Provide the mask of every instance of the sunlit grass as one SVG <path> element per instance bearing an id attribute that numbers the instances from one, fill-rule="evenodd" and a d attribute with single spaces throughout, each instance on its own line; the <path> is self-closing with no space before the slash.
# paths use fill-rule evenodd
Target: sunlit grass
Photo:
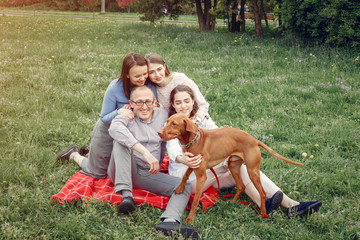
<path id="1" fill-rule="evenodd" d="M 160 209 L 143 206 L 132 217 L 118 216 L 114 207 L 99 202 L 56 205 L 49 204 L 50 197 L 58 192 L 70 176 L 79 170 L 76 164 L 58 165 L 55 160 L 56 154 L 71 144 L 89 144 L 92 129 L 99 116 L 103 95 L 110 81 L 119 75 L 123 57 L 130 52 L 146 53 L 156 52 L 163 56 L 172 71 L 184 72 L 199 85 L 200 89 L 210 104 L 210 113 L 217 125 L 228 125 L 245 130 L 283 155 L 303 163 L 305 167 L 297 167 L 286 164 L 263 152 L 262 170 L 292 198 L 302 201 L 319 199 L 323 201 L 323 206 L 317 214 L 307 218 L 286 219 L 284 211 L 277 210 L 267 220 L 256 216 L 250 207 L 224 202 L 212 207 L 204 215 L 199 211 L 193 225 L 201 230 L 203 239 L 359 239 L 360 206 L 358 198 L 359 180 L 360 134 L 360 67 L 359 54 L 352 50 L 331 49 L 324 47 L 306 47 L 291 37 L 281 38 L 271 32 L 264 38 L 258 38 L 250 34 L 229 34 L 221 28 L 212 33 L 198 31 L 198 26 L 181 24 L 172 25 L 139 23 L 127 23 L 106 19 L 80 19 L 40 17 L 10 17 L 0 16 L 0 84 L 1 88 L 0 105 L 0 187 L 2 196 L 0 200 L 0 216 L 1 236 L 7 239 L 57 238 L 96 239 L 158 239 L 165 238 L 153 230 L 161 213 Z"/>
<path id="2" fill-rule="evenodd" d="M 140 14 L 136 13 L 118 12 L 105 12 L 105 14 L 103 14 L 99 11 L 94 12 L 70 11 L 47 10 L 39 10 L 35 8 L 32 6 L 26 6 L 24 7 L 11 8 L 5 7 L 0 7 L 0 12 L 11 13 L 25 13 L 35 15 L 46 15 L 73 16 L 96 17 L 108 18 L 112 18 L 117 19 L 115 18 L 135 19 L 139 19 L 140 15 Z M 195 15 L 180 15 L 177 20 L 182 21 L 192 21 L 197 22 L 197 16 Z M 167 16 L 162 20 L 170 20 Z M 218 21 L 222 22 L 222 20 Z"/>

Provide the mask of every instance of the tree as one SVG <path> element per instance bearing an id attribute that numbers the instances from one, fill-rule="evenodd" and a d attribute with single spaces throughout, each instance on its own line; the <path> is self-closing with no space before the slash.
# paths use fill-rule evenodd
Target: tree
<path id="1" fill-rule="evenodd" d="M 257 0 L 252 0 L 252 7 L 253 11 L 252 11 L 254 15 L 255 27 L 256 35 L 258 36 L 262 36 L 262 28 L 261 17 L 258 5 Z"/>
<path id="2" fill-rule="evenodd" d="M 295 33 L 303 37 L 303 39 L 320 44 L 328 43 L 332 46 L 343 46 L 352 47 L 360 52 L 360 5 L 358 0 L 339 0 L 333 1 L 328 0 L 324 1 L 306 0 L 297 1 L 289 0 L 281 0 L 281 13 L 283 25 L 287 30 Z"/>
<path id="3" fill-rule="evenodd" d="M 121 7 L 126 7 L 128 11 L 129 13 L 130 11 L 130 6 L 133 2 L 133 0 L 116 0 L 120 8 Z"/>
<path id="4" fill-rule="evenodd" d="M 105 0 L 101 0 L 101 14 L 105 14 Z"/>
<path id="5" fill-rule="evenodd" d="M 82 0 L 83 4 L 87 6 L 88 10 L 88 11 L 92 11 L 93 13 L 93 17 L 95 13 L 94 12 L 95 8 L 99 5 L 99 0 Z"/>
<path id="6" fill-rule="evenodd" d="M 133 5 L 136 11 L 143 15 L 140 18 L 141 20 L 154 22 L 154 21 L 162 18 L 165 16 L 169 16 L 170 19 L 176 19 L 182 11 L 182 5 L 187 4 L 192 4 L 187 0 L 134 0 Z M 196 7 L 196 11 L 198 16 L 198 20 L 199 26 L 202 31 L 214 31 L 216 22 L 217 0 L 195 0 Z"/>
<path id="7" fill-rule="evenodd" d="M 212 31 L 216 28 L 215 27 L 217 0 L 196 0 L 196 7 L 198 19 L 200 30 L 205 31 Z"/>
<path id="8" fill-rule="evenodd" d="M 154 22 L 158 20 L 167 16 L 171 19 L 177 19 L 179 15 L 181 12 L 181 4 L 187 1 L 185 0 L 134 0 L 132 6 L 134 7 L 135 11 L 143 15 L 140 18 L 141 20 L 146 21 Z"/>
<path id="9" fill-rule="evenodd" d="M 264 1 L 262 0 L 260 0 L 261 10 L 261 11 L 263 14 L 266 24 L 267 28 L 269 28 L 269 26 L 267 18 L 267 13 L 264 6 Z"/>

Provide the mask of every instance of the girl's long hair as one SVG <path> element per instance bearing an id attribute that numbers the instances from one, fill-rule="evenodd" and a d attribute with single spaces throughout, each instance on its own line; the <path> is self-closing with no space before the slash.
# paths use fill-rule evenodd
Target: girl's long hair
<path id="1" fill-rule="evenodd" d="M 171 91 L 170 96 L 170 103 L 169 113 L 169 117 L 174 114 L 176 113 L 175 108 L 171 105 L 174 104 L 174 97 L 176 93 L 180 92 L 184 92 L 188 93 L 194 102 L 193 109 L 191 113 L 190 114 L 190 118 L 194 117 L 197 112 L 199 108 L 197 102 L 196 102 L 193 90 L 189 87 L 185 85 L 178 85 Z"/>

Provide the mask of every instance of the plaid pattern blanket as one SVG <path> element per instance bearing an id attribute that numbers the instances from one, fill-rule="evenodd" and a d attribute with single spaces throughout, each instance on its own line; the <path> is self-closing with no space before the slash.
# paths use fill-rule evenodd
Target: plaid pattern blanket
<path id="1" fill-rule="evenodd" d="M 109 202 L 115 205 L 121 204 L 122 196 L 115 193 L 113 184 L 108 177 L 104 179 L 97 179 L 78 172 L 77 172 L 66 182 L 64 187 L 56 194 L 51 197 L 50 202 L 55 204 L 58 203 L 62 204 L 65 200 L 66 202 L 88 200 L 92 198 L 96 198 L 104 202 Z M 143 204 L 147 204 L 154 207 L 165 209 L 169 200 L 168 196 L 154 194 L 144 189 L 133 189 L 133 195 L 135 203 L 139 205 Z M 200 202 L 204 213 L 209 206 L 216 204 L 219 198 L 219 194 L 214 187 L 211 187 L 201 194 Z M 161 166 L 161 171 L 167 173 L 168 165 L 168 157 L 166 156 Z M 194 194 L 191 194 L 190 199 L 190 206 L 189 203 L 187 209 L 190 209 Z"/>

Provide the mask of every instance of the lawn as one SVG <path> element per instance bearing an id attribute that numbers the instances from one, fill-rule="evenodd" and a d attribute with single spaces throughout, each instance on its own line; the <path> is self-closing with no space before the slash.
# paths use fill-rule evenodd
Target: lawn
<path id="1" fill-rule="evenodd" d="M 200 229 L 202 239 L 360 239 L 360 207 L 359 194 L 360 184 L 360 49 L 336 49 L 323 46 L 306 46 L 292 37 L 280 37 L 269 30 L 264 38 L 258 38 L 249 32 L 245 34 L 230 34 L 220 27 L 214 32 L 199 32 L 197 25 L 124 22 L 107 19 L 76 19 L 38 16 L 18 17 L 0 16 L 0 84 L 1 88 L 0 105 L 0 217 L 0 239 L 168 239 L 153 230 L 162 210 L 143 205 L 132 216 L 118 216 L 114 206 L 96 201 L 50 205 L 50 197 L 59 192 L 65 183 L 79 168 L 76 163 L 58 164 L 55 159 L 58 153 L 72 144 L 89 144 L 93 127 L 99 116 L 103 95 L 110 81 L 120 75 L 123 57 L 130 52 L 146 53 L 155 52 L 164 57 L 171 71 L 183 72 L 196 82 L 210 105 L 210 114 L 217 125 L 228 125 L 245 130 L 281 154 L 305 165 L 300 167 L 284 163 L 263 151 L 261 170 L 280 187 L 285 194 L 298 201 L 321 200 L 323 205 L 319 212 L 304 218 L 287 218 L 285 209 L 276 210 L 267 220 L 257 216 L 251 207 L 223 201 L 209 208 L 205 214 L 198 211 L 193 226 Z M 223 195 L 235 190 L 222 190 Z M 244 194 L 240 199 L 250 201 Z"/>
<path id="2" fill-rule="evenodd" d="M 134 19 L 138 20 L 141 15 L 137 13 L 117 12 L 106 12 L 106 15 L 99 12 L 95 12 L 87 11 L 89 12 L 75 11 L 69 11 L 47 10 L 40 10 L 36 9 L 36 6 L 26 6 L 18 8 L 14 8 L 2 7 L 0 5 L 0 12 L 13 13 L 20 13 L 36 15 L 47 15 L 52 14 L 50 15 L 67 16 L 76 16 L 102 18 L 119 18 Z M 188 21 L 197 22 L 197 15 L 180 15 L 177 20 L 182 21 Z M 161 20 L 170 20 L 167 16 Z M 221 19 L 220 22 L 224 22 Z"/>

